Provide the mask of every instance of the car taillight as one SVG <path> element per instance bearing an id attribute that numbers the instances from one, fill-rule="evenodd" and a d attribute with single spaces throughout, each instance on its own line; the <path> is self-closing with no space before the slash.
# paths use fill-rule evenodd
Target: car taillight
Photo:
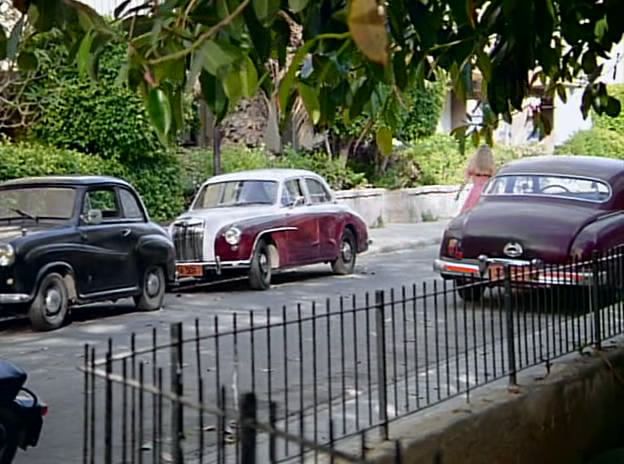
<path id="1" fill-rule="evenodd" d="M 463 259 L 464 255 L 461 245 L 461 241 L 457 239 L 450 239 L 447 244 L 447 256 L 457 259 Z"/>

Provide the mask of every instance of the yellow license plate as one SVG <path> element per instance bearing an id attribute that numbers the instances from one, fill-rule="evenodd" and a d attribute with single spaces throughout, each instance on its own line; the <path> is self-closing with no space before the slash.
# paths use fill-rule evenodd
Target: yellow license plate
<path id="1" fill-rule="evenodd" d="M 203 277 L 203 266 L 194 264 L 177 264 L 177 272 L 179 277 Z"/>

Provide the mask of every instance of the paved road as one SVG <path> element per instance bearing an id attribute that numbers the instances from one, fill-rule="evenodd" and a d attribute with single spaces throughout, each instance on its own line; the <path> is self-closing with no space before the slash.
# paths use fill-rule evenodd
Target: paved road
<path id="1" fill-rule="evenodd" d="M 297 302 L 308 303 L 314 300 L 322 304 L 326 297 L 349 296 L 380 288 L 399 287 L 432 278 L 431 261 L 437 250 L 434 246 L 414 251 L 361 257 L 356 275 L 339 278 L 331 275 L 326 265 L 286 273 L 276 278 L 277 283 L 270 291 L 261 293 L 248 291 L 244 282 L 224 283 L 168 296 L 165 309 L 157 313 L 136 313 L 128 303 L 122 302 L 115 305 L 102 305 L 75 310 L 73 323 L 58 331 L 45 334 L 33 333 L 25 321 L 2 322 L 0 336 L 0 353 L 3 358 L 9 359 L 25 368 L 30 374 L 28 385 L 38 392 L 50 404 L 50 415 L 46 420 L 44 432 L 39 446 L 18 456 L 16 464 L 47 464 L 80 461 L 82 450 L 82 377 L 75 367 L 81 363 L 84 343 L 92 343 L 104 347 L 109 336 L 117 346 L 127 345 L 129 333 L 134 332 L 146 335 L 138 338 L 138 344 L 147 343 L 151 329 L 155 327 L 167 332 L 171 322 L 182 321 L 192 326 L 196 317 L 200 319 L 200 330 L 204 333 L 213 329 L 215 316 L 219 316 L 224 328 L 230 327 L 233 312 L 254 311 L 256 323 L 261 324 L 266 320 L 266 307 L 279 308 L 286 304 L 290 309 Z M 337 337 L 332 343 L 341 343 Z"/>

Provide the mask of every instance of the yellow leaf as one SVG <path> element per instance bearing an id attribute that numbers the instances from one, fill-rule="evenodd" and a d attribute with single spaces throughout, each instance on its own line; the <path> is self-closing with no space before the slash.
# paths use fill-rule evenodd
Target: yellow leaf
<path id="1" fill-rule="evenodd" d="M 351 0 L 350 4 L 348 20 L 349 29 L 355 43 L 365 56 L 372 61 L 381 64 L 385 66 L 388 61 L 388 38 L 385 17 L 382 6 L 378 5 L 377 0 Z"/>

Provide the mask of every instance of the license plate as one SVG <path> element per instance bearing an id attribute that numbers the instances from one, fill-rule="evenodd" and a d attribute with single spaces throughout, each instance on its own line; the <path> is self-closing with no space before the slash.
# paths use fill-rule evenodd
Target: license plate
<path id="1" fill-rule="evenodd" d="M 203 277 L 203 266 L 195 264 L 177 264 L 177 270 L 179 277 Z"/>
<path id="2" fill-rule="evenodd" d="M 528 267 L 510 267 L 511 281 L 527 281 L 531 280 L 535 275 L 535 271 L 533 271 Z M 489 278 L 492 280 L 501 280 L 505 278 L 505 274 L 504 265 L 500 264 L 493 264 L 488 267 Z"/>

